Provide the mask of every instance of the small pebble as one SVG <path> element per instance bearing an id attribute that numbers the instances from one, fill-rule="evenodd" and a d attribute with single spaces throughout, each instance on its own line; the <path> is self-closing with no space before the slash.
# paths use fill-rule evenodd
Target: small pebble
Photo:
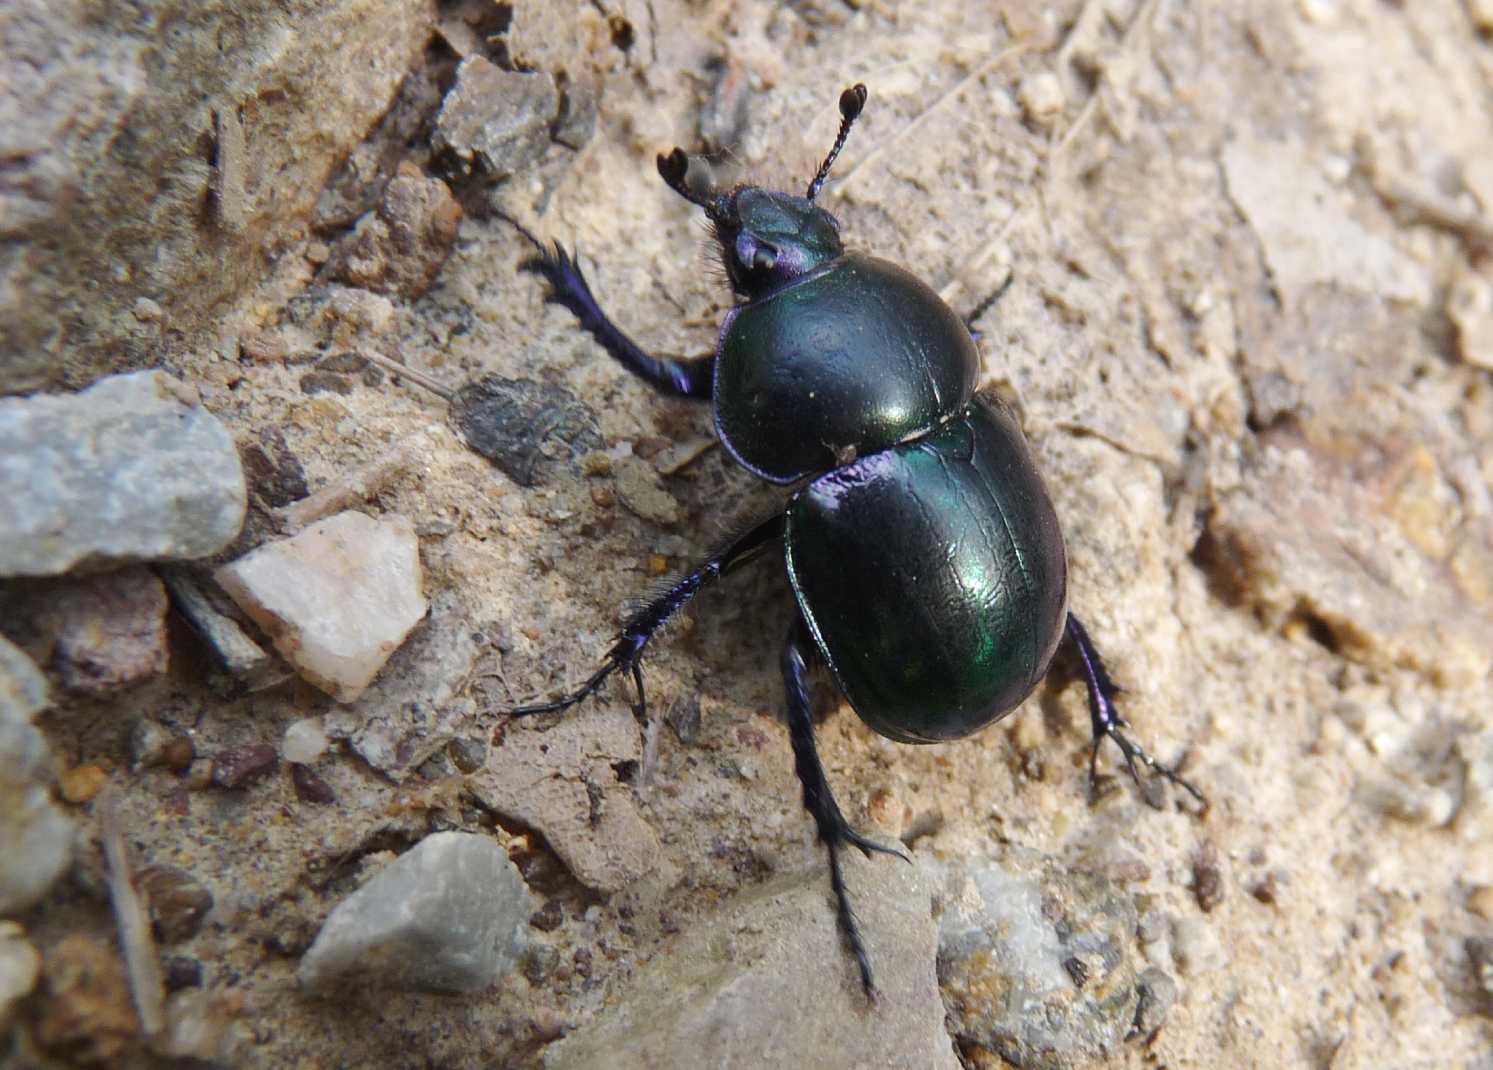
<path id="1" fill-rule="evenodd" d="M 1022 82 L 1018 92 L 1018 100 L 1029 119 L 1039 122 L 1044 122 L 1063 110 L 1066 100 L 1061 83 L 1055 74 L 1049 71 L 1043 71 L 1026 77 Z"/>
<path id="2" fill-rule="evenodd" d="M 1226 891 L 1218 850 L 1212 842 L 1205 842 L 1193 859 L 1193 893 L 1203 912 L 1210 912 L 1223 901 Z"/>
<path id="3" fill-rule="evenodd" d="M 1149 1037 L 1163 1025 L 1178 995 L 1178 985 L 1172 977 L 1160 968 L 1152 966 L 1142 971 L 1136 982 L 1138 997 L 1133 1027 L 1130 1035 Z"/>
<path id="4" fill-rule="evenodd" d="M 1493 922 L 1493 886 L 1480 885 L 1473 888 L 1469 893 L 1466 900 L 1466 908 L 1486 921 Z"/>
<path id="5" fill-rule="evenodd" d="M 335 794 L 329 785 L 309 766 L 301 763 L 291 762 L 289 766 L 292 783 L 298 799 L 303 802 L 320 805 L 327 805 L 336 802 Z"/>
<path id="6" fill-rule="evenodd" d="M 550 142 L 552 124 L 560 113 L 560 95 L 550 73 L 505 70 L 478 54 L 465 58 L 457 70 L 455 83 L 444 98 L 430 142 L 451 172 L 458 178 L 478 177 L 491 182 L 513 174 L 541 155 Z"/>
<path id="7" fill-rule="evenodd" d="M 215 763 L 211 760 L 206 758 L 199 758 L 191 761 L 185 771 L 182 781 L 182 786 L 190 791 L 203 791 L 212 783 Z"/>
<path id="8" fill-rule="evenodd" d="M 525 956 L 523 971 L 526 978 L 534 985 L 542 984 L 554 971 L 559 962 L 559 953 L 553 946 L 542 943 L 535 943 Z"/>
<path id="9" fill-rule="evenodd" d="M 165 943 L 174 943 L 194 937 L 214 903 L 212 893 L 185 869 L 165 864 L 148 866 L 136 876 L 137 886 L 146 899 L 157 936 Z"/>
<path id="10" fill-rule="evenodd" d="M 1319 25 L 1325 25 L 1335 21 L 1337 14 L 1336 5 L 1330 0 L 1298 0 L 1298 6 L 1302 15 L 1308 22 Z"/>
<path id="11" fill-rule="evenodd" d="M 1466 940 L 1465 947 L 1474 979 L 1485 996 L 1493 997 L 1493 937 L 1471 937 Z"/>
<path id="12" fill-rule="evenodd" d="M 101 767 L 94 764 L 87 764 L 67 769 L 59 779 L 59 788 L 64 801 L 74 805 L 80 805 L 92 801 L 107 784 L 109 774 Z"/>
<path id="13" fill-rule="evenodd" d="M 256 332 L 250 331 L 239 335 L 239 349 L 242 356 L 254 361 L 264 363 L 283 363 L 289 355 L 289 348 L 283 336 L 274 332 Z"/>
<path id="14" fill-rule="evenodd" d="M 162 756 L 163 761 L 167 768 L 178 773 L 184 772 L 192 766 L 195 756 L 195 748 L 191 737 L 184 735 L 179 735 L 170 740 L 163 749 Z"/>
<path id="15" fill-rule="evenodd" d="M 529 922 L 531 926 L 544 932 L 551 932 L 558 928 L 564 921 L 563 910 L 558 901 L 550 900 L 530 917 Z"/>
<path id="16" fill-rule="evenodd" d="M 161 580 L 149 569 L 138 566 L 61 582 L 50 598 L 50 609 L 58 624 L 53 665 L 67 688 L 95 695 L 106 695 L 165 672 L 168 662 L 166 618 L 169 603 Z"/>
<path id="17" fill-rule="evenodd" d="M 197 988 L 202 986 L 204 974 L 202 963 L 198 959 L 182 955 L 167 955 L 163 961 L 165 975 L 164 982 L 168 993 L 188 988 Z"/>
<path id="18" fill-rule="evenodd" d="M 163 314 L 162 306 L 152 298 L 142 296 L 135 301 L 132 307 L 132 314 L 139 322 L 157 322 L 162 318 Z"/>
<path id="19" fill-rule="evenodd" d="M 1473 271 L 1467 271 L 1454 280 L 1447 301 L 1446 311 L 1457 329 L 1457 347 L 1462 358 L 1467 364 L 1486 369 L 1493 369 L 1493 279 Z"/>
<path id="20" fill-rule="evenodd" d="M 133 771 L 165 765 L 165 749 L 172 739 L 168 730 L 158 722 L 149 718 L 140 718 L 131 728 L 129 741 L 130 767 Z"/>
<path id="21" fill-rule="evenodd" d="M 278 755 L 275 747 L 264 742 L 233 747 L 221 752 L 213 759 L 211 779 L 214 786 L 222 788 L 236 789 L 263 777 L 272 771 L 278 762 Z"/>
<path id="22" fill-rule="evenodd" d="M 474 773 L 485 766 L 487 758 L 487 746 L 484 740 L 478 739 L 462 738 L 451 741 L 447 749 L 450 757 L 457 770 L 464 774 Z"/>
<path id="23" fill-rule="evenodd" d="M 326 751 L 329 745 L 328 738 L 320 718 L 306 718 L 293 722 L 286 730 L 282 745 L 282 755 L 287 762 L 299 764 L 310 764 L 316 762 Z"/>

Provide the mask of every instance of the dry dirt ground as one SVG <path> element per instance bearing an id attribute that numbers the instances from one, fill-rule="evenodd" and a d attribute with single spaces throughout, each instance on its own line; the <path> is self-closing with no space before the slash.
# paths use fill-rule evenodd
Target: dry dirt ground
<path id="1" fill-rule="evenodd" d="M 985 380 L 1015 397 L 1068 536 L 1073 605 L 1110 659 L 1138 738 L 1185 766 L 1212 806 L 1148 808 L 1120 777 L 1090 806 L 1083 688 L 1059 673 L 1006 722 L 962 743 L 916 748 L 881 740 L 825 690 L 819 746 L 831 780 L 854 821 L 933 860 L 1033 850 L 1074 868 L 1099 868 L 1134 899 L 1142 924 L 1132 953 L 1174 975 L 1181 991 L 1159 1034 L 1120 1046 L 1106 1066 L 1493 1067 L 1493 1002 L 1466 942 L 1493 934 L 1493 732 L 1487 696 L 1493 647 L 1493 45 L 1486 3 L 1367 0 L 928 3 L 628 2 L 513 6 L 507 50 L 530 67 L 594 80 L 597 126 L 578 150 L 558 142 L 494 190 L 466 193 L 454 250 L 423 297 L 392 296 L 392 318 L 306 326 L 325 235 L 283 236 L 265 272 L 165 359 L 246 444 L 278 433 L 314 489 L 389 456 L 399 462 L 365 507 L 415 520 L 433 613 L 360 709 L 293 686 L 222 699 L 181 656 L 169 677 L 106 703 L 67 702 L 42 722 L 65 761 L 110 766 L 135 854 L 195 873 L 217 901 L 207 925 L 172 952 L 209 963 L 208 984 L 253 1036 L 242 1058 L 268 1066 L 537 1066 L 551 1042 L 626 1002 L 636 972 L 737 894 L 779 874 L 822 865 L 792 772 L 776 658 L 791 604 L 779 569 L 767 562 L 707 593 L 647 662 L 650 703 L 663 725 L 643 744 L 618 686 L 572 715 L 579 741 L 609 725 L 586 784 L 637 816 L 586 884 L 481 783 L 444 760 L 386 776 L 345 746 L 323 765 L 337 805 L 303 806 L 283 777 L 182 802 L 173 773 L 127 770 L 126 741 L 137 717 L 193 729 L 199 753 L 280 736 L 304 716 L 398 740 L 419 720 L 420 760 L 452 739 L 480 740 L 494 763 L 528 727 L 502 729 L 501 708 L 580 680 L 606 645 L 623 603 L 704 554 L 737 517 L 777 501 L 713 447 L 707 410 L 655 397 L 607 358 L 518 266 L 525 242 L 483 208 L 495 204 L 544 236 L 578 247 L 597 294 L 646 348 L 704 354 L 728 305 L 698 214 L 658 181 L 654 154 L 742 123 L 720 177 L 798 189 L 834 137 L 839 89 L 863 80 L 871 99 L 823 198 L 851 244 L 912 267 L 962 313 L 980 308 Z M 308 998 L 293 983 L 297 958 L 363 863 L 437 828 L 481 829 L 503 840 L 550 913 L 536 937 L 559 957 L 478 997 L 394 996 L 342 1002 Z M 488 372 L 560 387 L 588 407 L 596 440 L 547 458 L 534 486 L 521 486 L 463 445 L 440 398 L 402 376 L 343 374 L 349 388 L 307 392 L 296 340 L 341 331 L 452 388 Z M 79 929 L 108 938 L 112 918 L 85 871 L 25 919 L 39 948 Z M 827 959 L 821 1015 L 863 1014 L 849 963 Z M 258 511 L 234 554 L 272 534 Z"/>

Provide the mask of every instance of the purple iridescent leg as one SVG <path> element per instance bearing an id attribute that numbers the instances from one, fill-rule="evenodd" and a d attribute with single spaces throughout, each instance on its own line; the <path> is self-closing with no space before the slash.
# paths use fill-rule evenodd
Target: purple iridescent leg
<path id="1" fill-rule="evenodd" d="M 877 996 L 870 962 L 847 893 L 840 860 L 840 851 L 846 844 L 858 848 L 869 857 L 874 852 L 896 855 L 906 861 L 911 860 L 900 850 L 878 844 L 854 830 L 843 816 L 832 794 L 816 750 L 806 677 L 807 671 L 806 658 L 815 647 L 801 616 L 797 616 L 783 649 L 781 661 L 787 699 L 788 722 L 797 775 L 802 785 L 804 805 L 815 821 L 819 837 L 829 851 L 832 890 L 836 898 L 838 924 L 858 967 L 863 988 L 869 1000 L 875 1002 Z"/>
<path id="2" fill-rule="evenodd" d="M 780 513 L 758 524 L 637 610 L 628 618 L 617 640 L 604 657 L 601 667 L 576 690 L 553 701 L 520 707 L 510 711 L 511 716 L 518 717 L 561 711 L 577 704 L 597 691 L 615 673 L 620 672 L 631 675 L 637 688 L 637 711 L 640 716 L 647 712 L 639 663 L 645 646 L 664 623 L 687 604 L 703 586 L 749 560 L 760 550 L 782 536 L 783 518 Z"/>
<path id="3" fill-rule="evenodd" d="M 1123 730 L 1129 727 L 1113 703 L 1120 690 L 1110 678 L 1102 660 L 1082 624 L 1070 613 L 1067 618 L 1067 633 L 1076 650 L 1087 688 L 1093 738 L 1090 762 L 1090 787 L 1093 794 L 1097 780 L 1097 754 L 1105 738 L 1113 740 L 1120 750 L 1130 775 L 1150 805 L 1160 807 L 1160 800 L 1154 789 L 1157 775 L 1184 789 L 1206 808 L 1207 800 L 1197 788 L 1186 780 L 1174 769 L 1161 764 L 1127 736 Z M 1154 775 L 1143 783 L 1137 764 L 1144 764 Z"/>
<path id="4" fill-rule="evenodd" d="M 519 264 L 521 269 L 541 275 L 549 285 L 546 301 L 562 305 L 575 315 L 580 326 L 627 369 L 664 394 L 706 400 L 712 396 L 714 356 L 692 359 L 651 356 L 631 340 L 603 311 L 593 294 L 573 254 L 568 253 L 557 243 L 548 246 L 512 218 L 502 216 L 534 246 L 536 253 Z"/>

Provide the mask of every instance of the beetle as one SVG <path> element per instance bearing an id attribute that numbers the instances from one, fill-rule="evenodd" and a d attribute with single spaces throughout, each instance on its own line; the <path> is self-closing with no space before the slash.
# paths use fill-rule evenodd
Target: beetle
<path id="1" fill-rule="evenodd" d="M 510 711 L 524 717 L 569 709 L 619 673 L 633 677 L 640 716 L 646 708 L 639 660 L 653 635 L 706 585 L 779 545 L 796 605 L 781 656 L 789 734 L 804 803 L 827 850 L 839 924 L 868 999 L 875 1000 L 874 977 L 842 875 L 842 850 L 907 855 L 863 836 L 842 816 L 816 751 L 806 677 L 812 661 L 822 661 L 856 713 L 874 730 L 901 743 L 936 743 L 967 737 L 1012 711 L 1036 688 L 1064 641 L 1076 652 L 1091 715 L 1090 785 L 1103 740 L 1115 741 L 1131 777 L 1144 792 L 1163 777 L 1205 802 L 1198 789 L 1132 742 L 1114 700 L 1118 690 L 1081 622 L 1067 608 L 1066 550 L 1053 506 L 1015 417 L 996 399 L 977 390 L 981 357 L 969 328 L 935 292 L 901 266 L 843 247 L 837 218 L 814 203 L 868 98 L 864 84 L 841 93 L 839 135 L 802 197 L 749 185 L 699 194 L 686 183 L 688 159 L 680 147 L 656 159 L 663 182 L 706 214 L 737 302 L 725 317 L 714 354 L 692 360 L 653 356 L 638 346 L 603 312 L 573 255 L 508 219 L 537 251 L 519 265 L 547 282 L 546 300 L 563 306 L 613 358 L 661 393 L 711 403 L 717 435 L 734 461 L 773 485 L 794 486 L 783 510 L 749 529 L 630 614 L 599 668 L 573 693 Z M 1138 764 L 1153 774 L 1143 785 Z"/>

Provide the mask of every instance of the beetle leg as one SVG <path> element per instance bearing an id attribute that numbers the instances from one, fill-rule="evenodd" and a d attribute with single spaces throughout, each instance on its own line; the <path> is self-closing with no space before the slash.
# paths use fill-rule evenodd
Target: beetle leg
<path id="1" fill-rule="evenodd" d="M 1093 735 L 1090 763 L 1090 790 L 1094 794 L 1097 777 L 1097 758 L 1100 747 L 1106 738 L 1113 740 L 1120 750 L 1129 774 L 1149 803 L 1159 809 L 1161 800 L 1152 789 L 1158 776 L 1180 786 L 1206 808 L 1208 804 L 1204 795 L 1173 768 L 1161 764 L 1125 734 L 1128 724 L 1113 703 L 1120 689 L 1110 678 L 1102 660 L 1083 626 L 1073 614 L 1067 616 L 1067 634 L 1077 651 L 1087 688 Z M 1137 764 L 1146 766 L 1153 776 L 1147 781 L 1142 780 Z"/>
<path id="2" fill-rule="evenodd" d="M 556 700 L 514 708 L 509 716 L 520 717 L 562 711 L 579 703 L 600 689 L 607 679 L 620 670 L 631 675 L 637 688 L 638 699 L 634 709 L 640 717 L 647 712 L 639 664 L 643 650 L 656 632 L 709 582 L 745 563 L 770 542 L 782 536 L 783 514 L 776 514 L 753 527 L 631 614 L 626 621 L 619 637 L 603 659 L 601 667 L 576 690 Z"/>
<path id="3" fill-rule="evenodd" d="M 802 786 L 804 805 L 815 821 L 819 837 L 829 851 L 832 890 L 836 898 L 838 924 L 855 959 L 867 998 L 874 1003 L 877 997 L 871 966 L 846 889 L 840 859 L 840 850 L 848 844 L 858 848 L 869 857 L 874 852 L 895 855 L 910 863 L 910 858 L 898 849 L 879 844 L 855 831 L 845 819 L 834 798 L 817 753 L 806 676 L 806 653 L 815 649 L 801 616 L 797 616 L 780 656 L 787 698 L 788 721 L 797 774 Z"/>
<path id="4" fill-rule="evenodd" d="M 572 253 L 568 253 L 557 243 L 547 246 L 513 218 L 501 216 L 535 247 L 536 253 L 519 263 L 520 269 L 541 275 L 549 285 L 546 302 L 560 304 L 574 314 L 581 328 L 588 333 L 623 366 L 663 394 L 709 400 L 712 394 L 714 356 L 690 360 L 652 356 L 631 340 L 602 310 Z"/>

